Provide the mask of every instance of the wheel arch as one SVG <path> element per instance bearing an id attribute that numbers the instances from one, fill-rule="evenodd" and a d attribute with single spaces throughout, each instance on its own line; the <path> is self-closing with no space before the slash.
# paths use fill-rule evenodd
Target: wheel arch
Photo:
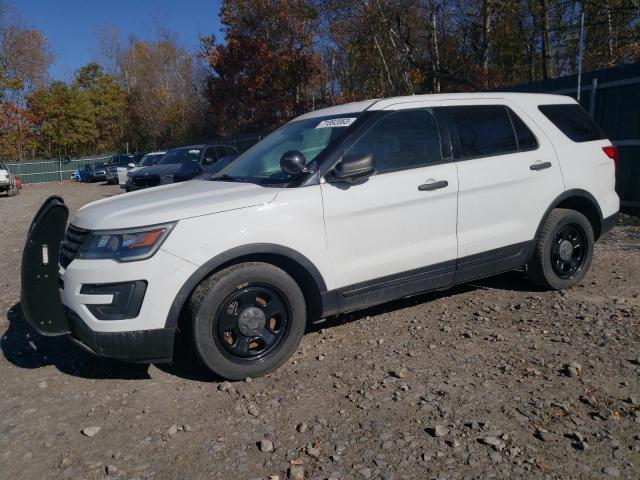
<path id="1" fill-rule="evenodd" d="M 177 327 L 187 302 L 196 286 L 211 275 L 222 269 L 241 262 L 258 261 L 267 263 L 277 266 L 289 274 L 300 287 L 307 303 L 308 320 L 318 319 L 322 312 L 322 295 L 326 290 L 326 282 L 317 268 L 310 260 L 300 253 L 290 248 L 275 244 L 260 243 L 237 247 L 217 255 L 198 268 L 183 285 L 176 296 L 169 311 L 165 324 L 165 328 L 173 328 Z"/>
<path id="2" fill-rule="evenodd" d="M 602 232 L 603 215 L 600 207 L 594 196 L 585 190 L 577 189 L 572 189 L 564 192 L 557 197 L 549 206 L 540 220 L 536 231 L 535 238 L 538 238 L 544 223 L 553 209 L 558 208 L 565 208 L 577 211 L 583 214 L 588 220 L 593 228 L 594 236 L 594 240 L 598 240 Z"/>

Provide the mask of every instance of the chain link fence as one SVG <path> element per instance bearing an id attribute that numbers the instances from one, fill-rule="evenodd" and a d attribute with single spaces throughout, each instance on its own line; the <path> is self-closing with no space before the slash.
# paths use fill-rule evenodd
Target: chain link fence
<path id="1" fill-rule="evenodd" d="M 20 178 L 24 184 L 40 183 L 67 180 L 71 178 L 74 171 L 84 169 L 85 165 L 103 162 L 108 164 L 116 154 L 108 154 L 71 159 L 28 160 L 16 162 L 4 162 L 15 176 Z"/>
<path id="2" fill-rule="evenodd" d="M 90 156 L 74 159 L 56 159 L 28 160 L 5 163 L 14 175 L 22 180 L 23 184 L 27 184 L 62 181 L 71 179 L 74 171 L 80 170 L 84 169 L 86 165 L 99 163 L 110 163 L 117 154 L 115 153 L 109 153 L 107 154 Z M 244 152 L 267 135 L 259 132 L 225 137 L 220 137 L 206 143 L 213 144 L 217 143 L 236 147 L 240 152 Z"/>

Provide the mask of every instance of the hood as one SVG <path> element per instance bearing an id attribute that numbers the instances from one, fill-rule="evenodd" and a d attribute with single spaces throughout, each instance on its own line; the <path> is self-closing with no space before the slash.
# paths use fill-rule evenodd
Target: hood
<path id="1" fill-rule="evenodd" d="M 162 176 L 171 174 L 184 173 L 194 177 L 199 170 L 199 165 L 195 162 L 186 162 L 183 163 L 159 165 L 155 165 L 141 168 L 140 170 L 136 171 L 135 177 L 141 177 L 147 175 L 155 175 Z"/>
<path id="2" fill-rule="evenodd" d="M 263 187 L 254 184 L 207 180 L 203 177 L 190 181 L 167 185 L 118 195 L 91 203 L 79 209 L 72 221 L 73 225 L 80 228 L 95 230 L 137 227 L 157 224 L 269 203 L 276 197 L 281 188 Z"/>

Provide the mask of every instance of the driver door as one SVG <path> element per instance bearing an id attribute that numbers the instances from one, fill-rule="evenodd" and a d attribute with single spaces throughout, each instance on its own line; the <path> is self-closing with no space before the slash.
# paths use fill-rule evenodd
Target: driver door
<path id="1" fill-rule="evenodd" d="M 342 311 L 359 308 L 451 284 L 454 276 L 457 251 L 456 226 L 458 184 L 456 164 L 443 156 L 435 114 L 431 108 L 415 108 L 379 113 L 380 118 L 363 133 L 343 154 L 351 156 L 372 155 L 377 173 L 363 181 L 352 183 L 322 183 L 321 190 L 323 195 L 325 227 L 330 257 L 338 290 L 338 304 Z"/>

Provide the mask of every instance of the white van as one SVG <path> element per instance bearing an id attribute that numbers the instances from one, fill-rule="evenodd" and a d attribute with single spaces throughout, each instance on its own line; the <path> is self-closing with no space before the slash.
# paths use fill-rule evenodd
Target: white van
<path id="1" fill-rule="evenodd" d="M 352 103 L 311 112 L 294 119 L 244 153 L 216 175 L 97 201 L 80 208 L 67 228 L 67 209 L 60 197 L 50 198 L 36 215 L 29 234 L 22 265 L 22 311 L 34 327 L 46 335 L 65 335 L 97 355 L 136 361 L 171 361 L 177 330 L 189 336 L 202 363 L 220 376 L 233 379 L 262 375 L 282 365 L 296 349 L 308 323 L 333 315 L 523 267 L 534 282 L 550 289 L 566 289 L 582 281 L 591 264 L 595 241 L 613 226 L 620 202 L 614 188 L 617 150 L 574 100 L 563 96 L 505 93 L 471 93 L 401 97 Z"/>

